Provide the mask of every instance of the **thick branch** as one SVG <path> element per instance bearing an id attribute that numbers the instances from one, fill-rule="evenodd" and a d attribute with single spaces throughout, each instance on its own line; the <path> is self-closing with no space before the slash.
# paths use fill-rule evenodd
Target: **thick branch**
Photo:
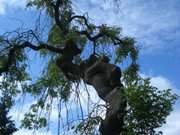
<path id="1" fill-rule="evenodd" d="M 62 28 L 59 16 L 60 16 L 59 10 L 60 4 L 61 3 L 60 0 L 57 0 L 55 5 L 52 7 L 54 7 L 55 17 L 55 21 L 57 26 L 62 30 L 64 29 Z"/>
<path id="2" fill-rule="evenodd" d="M 83 30 L 81 31 L 76 32 L 81 35 L 85 35 L 90 41 L 94 42 L 101 38 L 106 36 L 109 37 L 112 41 L 114 45 L 118 45 L 123 43 L 123 42 L 120 38 L 116 37 L 114 37 L 114 38 L 109 36 L 108 34 L 100 32 L 94 36 L 90 36 L 92 35 L 85 30 Z"/>
<path id="3" fill-rule="evenodd" d="M 39 43 L 41 44 L 37 46 L 32 44 L 32 43 L 25 41 L 27 42 L 25 42 L 20 45 L 14 45 L 9 51 L 8 55 L 8 59 L 6 63 L 3 67 L 0 67 L 0 75 L 5 72 L 8 72 L 13 63 L 15 59 L 15 55 L 16 51 L 26 48 L 29 48 L 35 51 L 40 51 L 38 50 L 44 49 L 48 50 L 52 52 L 59 53 L 63 53 L 63 49 L 58 48 L 48 45 L 44 43 Z"/>
<path id="4" fill-rule="evenodd" d="M 30 48 L 36 51 L 43 49 L 49 50 L 49 51 L 57 53 L 63 53 L 63 49 L 62 49 L 55 47 L 49 45 L 44 43 L 40 43 L 40 45 L 38 46 L 36 46 L 32 44 L 29 42 L 24 42 L 22 45 L 18 46 L 19 49 Z"/>

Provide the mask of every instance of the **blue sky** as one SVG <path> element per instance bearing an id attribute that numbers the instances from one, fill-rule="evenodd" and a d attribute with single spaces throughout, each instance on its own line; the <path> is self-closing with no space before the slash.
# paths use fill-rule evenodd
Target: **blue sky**
<path id="1" fill-rule="evenodd" d="M 156 86 L 161 89 L 172 88 L 175 93 L 180 93 L 180 85 L 179 81 L 180 71 L 180 25 L 180 0 L 132 0 L 122 0 L 119 5 L 119 9 L 114 9 L 113 4 L 108 2 L 102 3 L 103 0 L 74 0 L 73 4 L 77 12 L 81 14 L 88 12 L 89 15 L 92 21 L 98 24 L 103 23 L 120 26 L 123 28 L 123 34 L 130 36 L 135 38 L 139 47 L 140 45 L 139 65 L 140 63 L 140 73 L 144 76 L 152 77 L 151 82 Z M 30 28 L 34 26 L 35 16 L 36 12 L 31 10 L 24 9 L 25 4 L 23 0 L 20 1 L 16 0 L 0 0 L 0 34 L 6 31 L 10 31 L 21 26 L 23 21 L 24 27 Z M 180 131 L 180 101 L 178 101 L 172 114 L 168 117 L 166 126 L 162 127 L 165 135 L 177 135 Z M 20 135 L 24 132 L 29 135 L 33 134 L 29 131 L 22 130 L 16 135 Z M 42 135 L 51 135 L 51 133 L 45 133 L 41 132 Z M 37 60 L 34 65 L 38 64 Z"/>

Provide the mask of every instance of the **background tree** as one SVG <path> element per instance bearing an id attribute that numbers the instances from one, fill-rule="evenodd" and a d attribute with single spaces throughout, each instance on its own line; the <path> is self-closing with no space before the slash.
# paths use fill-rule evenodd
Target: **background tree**
<path id="1" fill-rule="evenodd" d="M 119 94 L 126 98 L 127 107 L 123 109 L 123 125 L 119 134 L 161 134 L 161 132 L 156 132 L 156 128 L 160 127 L 164 123 L 166 118 L 172 110 L 172 106 L 176 100 L 177 96 L 171 93 L 170 90 L 159 90 L 151 85 L 149 79 L 143 79 L 138 74 L 139 67 L 137 63 L 138 53 L 137 47 L 133 38 L 121 36 L 121 28 L 114 26 L 107 26 L 106 24 L 96 25 L 90 22 L 90 19 L 87 14 L 81 15 L 77 14 L 75 11 L 71 0 L 29 0 L 26 7 L 35 7 L 40 11 L 45 12 L 45 16 L 47 16 L 50 23 L 49 27 L 45 29 L 38 25 L 35 29 L 24 31 L 22 29 L 11 32 L 4 33 L 0 38 L 0 75 L 4 77 L 4 82 L 8 82 L 11 87 L 10 92 L 13 88 L 14 93 L 27 93 L 36 98 L 36 103 L 32 105 L 29 112 L 25 114 L 25 118 L 22 122 L 22 126 L 26 128 L 33 129 L 41 128 L 48 125 L 48 117 L 51 111 L 52 106 L 55 100 L 58 101 L 59 114 L 58 119 L 58 134 L 60 134 L 60 129 L 66 132 L 71 128 L 75 132 L 79 132 L 82 134 L 95 134 L 99 126 L 101 127 L 104 115 L 99 115 L 108 110 L 108 105 L 94 103 L 89 97 L 88 110 L 85 114 L 81 101 L 81 91 L 79 86 L 83 84 L 89 84 L 95 87 L 97 83 L 91 83 L 86 77 L 86 70 L 92 66 L 88 62 L 92 56 L 95 56 L 95 62 L 102 59 L 105 56 L 110 59 L 110 63 L 106 62 L 107 63 L 117 67 L 124 61 L 128 61 L 128 65 L 124 67 L 121 80 L 123 83 L 123 93 Z M 31 81 L 31 76 L 27 70 L 27 64 L 32 52 L 28 50 L 32 50 L 40 53 L 48 63 L 43 72 L 39 78 L 35 81 Z M 80 111 L 76 112 L 77 116 L 70 118 L 69 117 L 71 109 L 69 107 L 72 102 L 72 97 Z M 66 126 L 61 126 L 63 122 L 62 113 L 62 107 L 66 108 Z M 85 90 L 89 96 L 91 91 L 84 87 L 84 92 Z M 39 24 L 43 23 L 39 17 Z M 42 37 L 48 33 L 48 37 Z M 120 101 L 122 97 L 116 98 Z M 41 33 L 43 29 L 46 33 Z M 20 84 L 21 89 L 17 88 Z M 1 89 L 4 89 L 4 85 Z M 99 95 L 97 88 L 96 90 Z"/>
<path id="2" fill-rule="evenodd" d="M 15 123 L 12 119 L 11 121 L 11 116 L 8 116 L 8 113 L 12 105 L 12 100 L 10 96 L 10 95 L 3 93 L 1 98 L 0 107 L 0 134 L 3 135 L 11 135 L 18 130 L 16 129 L 18 128 L 16 128 L 14 123 Z"/>

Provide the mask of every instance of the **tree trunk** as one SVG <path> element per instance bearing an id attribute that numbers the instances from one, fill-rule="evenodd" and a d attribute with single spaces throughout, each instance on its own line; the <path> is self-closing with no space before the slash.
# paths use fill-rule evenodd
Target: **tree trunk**
<path id="1" fill-rule="evenodd" d="M 84 78 L 85 82 L 86 82 L 94 87 L 98 94 L 100 98 L 104 100 L 108 106 L 106 114 L 105 119 L 101 122 L 99 130 L 102 135 L 119 135 L 122 130 L 124 123 L 124 118 L 126 106 L 126 102 L 125 97 L 123 93 L 123 87 L 120 80 L 121 75 L 121 71 L 120 68 L 115 65 L 108 63 L 108 61 L 104 61 L 103 59 L 98 59 L 100 60 L 97 60 L 91 65 L 88 64 L 88 66 L 84 72 Z M 88 61 L 85 62 L 88 63 Z"/>
<path id="2" fill-rule="evenodd" d="M 61 58 L 57 61 L 57 65 L 61 68 L 63 72 L 69 80 L 74 81 L 78 79 L 76 78 L 80 78 L 82 79 L 88 84 L 93 86 L 97 92 L 100 98 L 105 101 L 108 106 L 106 114 L 105 119 L 101 122 L 99 130 L 100 131 L 102 135 L 119 135 L 122 129 L 124 122 L 124 118 L 126 105 L 126 101 L 123 92 L 123 85 L 122 85 L 120 80 L 121 76 L 121 70 L 118 66 L 109 63 L 109 58 L 105 56 L 101 58 L 97 58 L 95 55 L 91 55 L 88 59 L 83 61 L 80 65 L 77 65 L 72 62 L 73 58 L 76 53 L 70 53 L 69 55 L 68 51 L 63 55 L 68 57 L 68 61 Z M 76 48 L 73 50 L 77 50 Z M 79 51 L 77 51 L 78 55 Z"/>

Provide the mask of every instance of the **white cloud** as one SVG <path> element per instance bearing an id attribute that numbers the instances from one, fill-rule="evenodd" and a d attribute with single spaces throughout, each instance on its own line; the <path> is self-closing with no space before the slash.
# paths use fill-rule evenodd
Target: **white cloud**
<path id="1" fill-rule="evenodd" d="M 121 0 L 119 12 L 114 12 L 114 7 L 110 4 L 108 2 L 104 2 L 104 0 L 99 0 L 98 2 L 94 0 L 86 1 L 82 0 L 78 0 L 78 2 L 82 5 L 77 9 L 81 9 L 80 13 L 87 12 L 94 22 L 99 23 L 103 23 L 107 24 L 112 25 L 122 26 L 124 35 L 135 37 L 137 41 L 137 44 L 141 45 L 142 52 L 152 52 L 161 50 L 165 50 L 169 48 L 173 48 L 179 44 L 179 39 L 180 33 L 179 26 L 180 22 L 179 11 L 179 7 L 176 5 L 180 5 L 179 4 L 178 0 L 173 0 L 159 1 L 155 2 L 152 0 L 148 1 L 130 0 Z M 75 3 L 77 2 L 77 0 L 73 2 Z"/>
<path id="2" fill-rule="evenodd" d="M 48 131 L 37 131 L 31 130 L 21 129 L 19 130 L 12 135 L 53 135 L 52 132 Z"/>
<path id="3" fill-rule="evenodd" d="M 180 21 L 179 13 L 178 11 L 180 7 L 178 7 L 179 3 L 178 0 L 173 0 L 159 1 L 155 2 L 151 0 L 150 1 L 126 0 L 121 0 L 119 12 L 115 12 L 113 4 L 109 2 L 102 0 L 91 0 L 87 1 L 81 0 L 73 0 L 73 5 L 80 14 L 88 13 L 88 14 L 92 21 L 99 24 L 103 23 L 111 25 L 115 25 L 122 26 L 124 35 L 135 37 L 142 50 L 141 52 L 149 52 L 161 50 L 166 50 L 170 48 L 178 47 L 180 41 L 179 37 L 180 35 L 180 31 L 179 27 Z M 23 7 L 25 7 L 25 0 L 0 0 L 0 15 L 5 13 L 7 9 Z"/>
<path id="4" fill-rule="evenodd" d="M 139 75 L 144 78 L 150 77 L 151 79 L 150 80 L 152 85 L 156 87 L 161 90 L 170 89 L 172 89 L 172 93 L 173 92 L 177 94 L 180 95 L 180 90 L 174 86 L 173 82 L 162 76 L 157 76 L 142 74 Z"/>
<path id="5" fill-rule="evenodd" d="M 166 124 L 161 128 L 164 134 L 165 135 L 179 135 L 180 131 L 180 109 L 176 109 L 171 113 L 170 117 L 169 115 L 167 119 L 167 124 Z"/>
<path id="6" fill-rule="evenodd" d="M 177 89 L 173 86 L 172 82 L 171 82 L 167 79 L 161 76 L 154 76 L 156 77 L 152 77 L 151 80 L 152 85 L 153 85 L 162 90 L 172 88 L 170 89 L 175 90 Z"/>
<path id="7" fill-rule="evenodd" d="M 16 102 L 16 105 L 14 106 L 13 107 L 10 111 L 9 115 L 12 116 L 12 119 L 15 120 L 18 125 L 23 118 L 24 118 L 24 114 L 28 112 L 29 112 L 30 107 L 33 103 L 33 101 L 31 101 L 25 100 L 24 103 L 20 101 L 21 102 Z M 21 96 L 21 98 L 25 98 L 23 97 Z"/>
<path id="8" fill-rule="evenodd" d="M 0 0 L 0 16 L 1 14 L 5 14 L 5 13 L 8 7 L 9 9 L 13 8 L 17 8 L 22 7 L 20 8 L 25 7 L 26 0 L 19 0 L 21 1 L 17 0 Z"/>

